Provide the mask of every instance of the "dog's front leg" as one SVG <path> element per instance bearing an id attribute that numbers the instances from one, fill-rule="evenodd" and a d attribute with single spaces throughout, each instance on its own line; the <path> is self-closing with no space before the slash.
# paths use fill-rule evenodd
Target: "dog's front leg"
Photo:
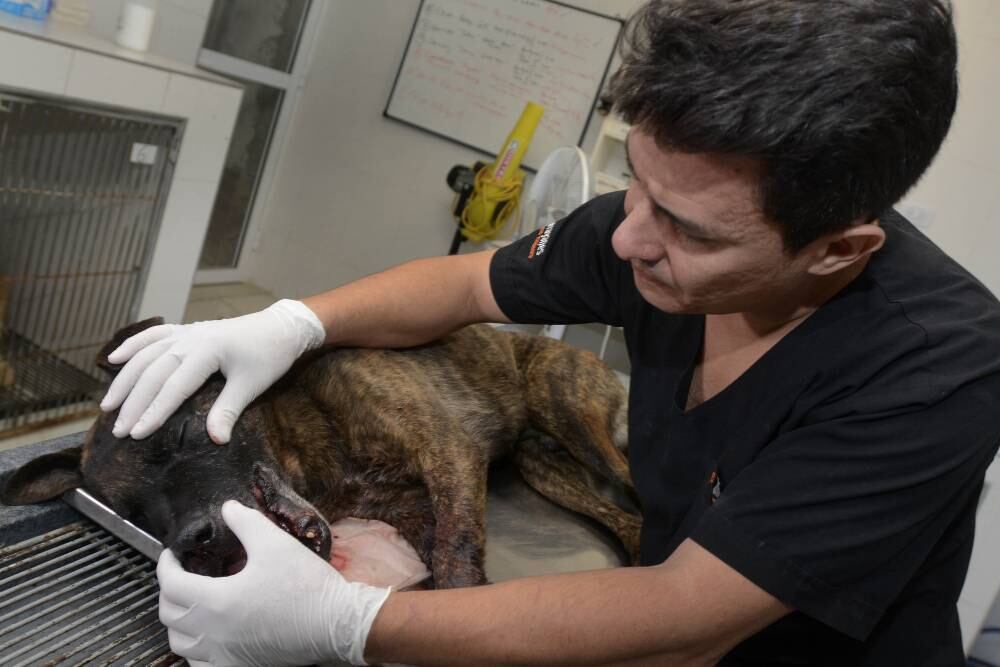
<path id="1" fill-rule="evenodd" d="M 485 572 L 485 511 L 488 461 L 481 457 L 482 452 L 470 443 L 452 443 L 453 446 L 421 449 L 420 456 L 424 482 L 428 489 L 435 517 L 435 541 L 433 549 L 431 570 L 436 588 L 453 588 L 487 583 Z"/>

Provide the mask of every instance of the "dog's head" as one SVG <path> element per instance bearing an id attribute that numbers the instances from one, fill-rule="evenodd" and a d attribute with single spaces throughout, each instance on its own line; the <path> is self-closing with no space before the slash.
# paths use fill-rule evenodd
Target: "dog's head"
<path id="1" fill-rule="evenodd" d="M 219 446 L 211 441 L 206 430 L 206 418 L 225 381 L 216 375 L 178 409 L 159 430 L 144 440 L 113 437 L 112 429 L 118 412 L 100 414 L 81 446 L 38 457 L 11 474 L 0 494 L 0 500 L 9 505 L 31 504 L 54 498 L 72 488 L 83 487 L 112 508 L 115 512 L 156 537 L 177 556 L 186 570 L 212 576 L 230 575 L 243 567 L 246 552 L 221 518 L 221 505 L 231 498 L 258 509 L 324 559 L 329 561 L 331 545 L 329 526 L 316 509 L 294 491 L 271 452 L 259 405 L 250 407 L 236 424 L 229 445 Z M 162 322 L 158 317 L 123 328 L 98 354 L 98 364 L 113 376 L 121 367 L 109 363 L 106 356 L 129 336 Z"/>

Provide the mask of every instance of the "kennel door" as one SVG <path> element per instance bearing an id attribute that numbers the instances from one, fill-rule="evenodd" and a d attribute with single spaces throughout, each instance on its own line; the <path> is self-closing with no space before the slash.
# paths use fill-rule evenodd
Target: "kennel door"
<path id="1" fill-rule="evenodd" d="M 95 354 L 117 329 L 135 319 L 182 130 L 179 122 L 0 92 L 0 437 L 92 413 L 106 377 L 95 365 Z"/>

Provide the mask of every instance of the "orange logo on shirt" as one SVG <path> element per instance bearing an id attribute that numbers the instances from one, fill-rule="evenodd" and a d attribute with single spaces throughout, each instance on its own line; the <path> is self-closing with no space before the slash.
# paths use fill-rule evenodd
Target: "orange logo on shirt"
<path id="1" fill-rule="evenodd" d="M 555 223 L 553 222 L 538 230 L 536 237 L 529 250 L 528 259 L 531 259 L 544 253 L 551 235 L 551 233 Z"/>

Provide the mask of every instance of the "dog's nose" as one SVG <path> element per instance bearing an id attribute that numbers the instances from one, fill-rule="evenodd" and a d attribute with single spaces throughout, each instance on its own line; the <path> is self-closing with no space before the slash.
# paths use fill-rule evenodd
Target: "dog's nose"
<path id="1" fill-rule="evenodd" d="M 193 551 L 203 549 L 210 545 L 215 538 L 217 533 L 216 527 L 213 521 L 208 517 L 203 517 L 192 521 L 182 528 L 174 542 L 174 548 L 180 551 Z"/>
<path id="2" fill-rule="evenodd" d="M 185 523 L 169 547 L 180 560 L 183 567 L 190 572 L 208 576 L 222 576 L 235 573 L 240 570 L 245 562 L 245 552 L 233 534 L 227 530 L 220 516 L 216 521 L 211 516 L 199 516 Z"/>

